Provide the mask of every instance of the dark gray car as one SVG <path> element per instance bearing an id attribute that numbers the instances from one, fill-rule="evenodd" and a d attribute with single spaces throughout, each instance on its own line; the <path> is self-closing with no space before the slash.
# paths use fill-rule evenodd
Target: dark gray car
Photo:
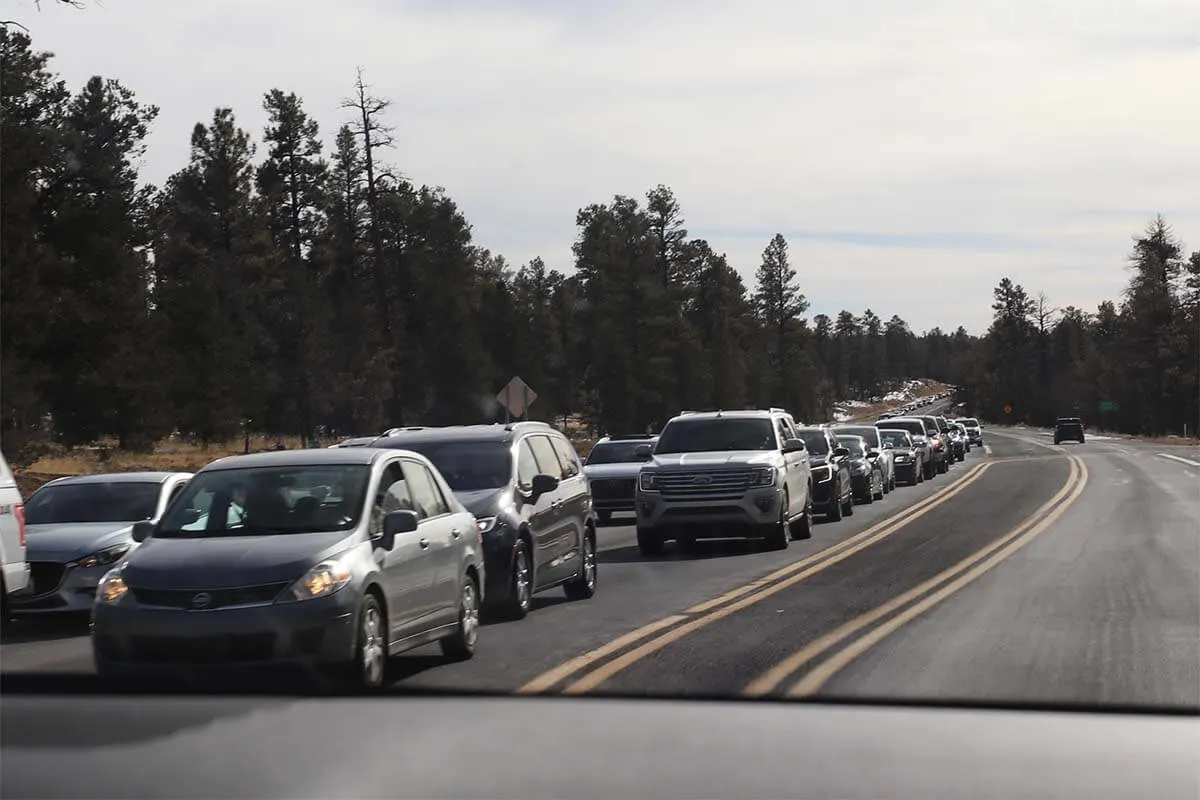
<path id="1" fill-rule="evenodd" d="M 28 591 L 12 596 L 12 611 L 20 615 L 41 615 L 90 612 L 99 580 L 135 546 L 131 529 L 137 521 L 158 519 L 191 478 L 191 473 L 165 472 L 131 472 L 72 476 L 49 481 L 33 493 L 26 504 L 27 560 L 30 564 L 31 582 Z"/>
<path id="2" fill-rule="evenodd" d="M 138 522 L 132 534 L 142 544 L 100 581 L 93 613 L 93 654 L 100 674 L 209 670 L 229 666 L 298 664 L 310 666 L 351 666 L 358 682 L 372 689 L 382 684 L 387 656 L 437 640 L 448 657 L 465 659 L 474 653 L 478 631 L 478 611 L 485 573 L 475 521 L 427 459 L 413 452 L 367 448 L 340 448 L 274 452 L 220 459 L 199 471 L 157 524 Z"/>

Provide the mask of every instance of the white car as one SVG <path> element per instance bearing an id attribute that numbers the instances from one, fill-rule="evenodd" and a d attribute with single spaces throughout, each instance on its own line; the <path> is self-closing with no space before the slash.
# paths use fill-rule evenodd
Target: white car
<path id="1" fill-rule="evenodd" d="M 23 500 L 13 475 L 4 457 L 0 453 L 0 565 L 2 569 L 0 576 L 0 623 L 7 625 L 9 618 L 9 594 L 25 591 L 29 583 L 29 568 L 26 558 L 26 535 Z"/>

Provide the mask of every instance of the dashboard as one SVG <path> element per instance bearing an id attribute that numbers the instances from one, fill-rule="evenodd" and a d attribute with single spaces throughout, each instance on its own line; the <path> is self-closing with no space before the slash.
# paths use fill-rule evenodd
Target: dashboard
<path id="1" fill-rule="evenodd" d="M 537 798 L 711 797 L 730 798 L 836 797 L 841 798 L 1123 797 L 1196 798 L 1200 795 L 1200 729 L 1194 716 L 992 710 L 801 703 L 594 698 L 419 696 L 311 698 L 224 696 L 37 695 L 5 693 L 2 706 L 0 788 L 7 797 L 220 798 Z"/>

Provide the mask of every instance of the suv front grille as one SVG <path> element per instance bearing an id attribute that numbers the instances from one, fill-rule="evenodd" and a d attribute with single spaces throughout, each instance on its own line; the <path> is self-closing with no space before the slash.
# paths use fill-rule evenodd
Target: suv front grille
<path id="1" fill-rule="evenodd" d="M 687 498 L 710 499 L 734 499 L 742 497 L 750 486 L 756 471 L 747 469 L 732 470 L 681 472 L 669 472 L 659 473 L 658 488 L 664 499 L 683 499 Z"/>
<path id="2" fill-rule="evenodd" d="M 599 500 L 614 500 L 633 499 L 636 487 L 636 479 L 621 479 L 606 478 L 602 479 L 596 479 L 589 482 L 593 498 Z"/>

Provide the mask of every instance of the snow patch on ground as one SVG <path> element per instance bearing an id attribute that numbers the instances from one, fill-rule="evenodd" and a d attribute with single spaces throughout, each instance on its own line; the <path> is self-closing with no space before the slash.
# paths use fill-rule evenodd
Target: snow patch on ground
<path id="1" fill-rule="evenodd" d="M 852 415 L 839 408 L 835 408 L 833 416 L 834 421 L 838 423 L 846 422 L 852 420 Z"/>

